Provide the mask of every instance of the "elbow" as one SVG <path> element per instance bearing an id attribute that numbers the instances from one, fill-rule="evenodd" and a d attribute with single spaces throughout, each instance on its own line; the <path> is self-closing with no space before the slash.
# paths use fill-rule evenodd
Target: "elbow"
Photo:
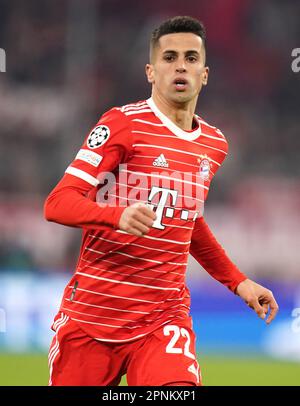
<path id="1" fill-rule="evenodd" d="M 44 204 L 44 217 L 47 221 L 52 222 L 56 222 L 57 220 L 55 213 L 55 211 L 52 199 L 51 198 L 51 194 L 46 200 Z"/>

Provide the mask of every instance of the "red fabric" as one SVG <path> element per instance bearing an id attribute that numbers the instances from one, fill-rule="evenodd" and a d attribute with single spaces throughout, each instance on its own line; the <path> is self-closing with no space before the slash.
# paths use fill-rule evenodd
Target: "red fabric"
<path id="1" fill-rule="evenodd" d="M 225 251 L 216 239 L 205 221 L 203 217 L 196 220 L 191 242 L 190 251 L 191 254 L 212 277 L 226 286 L 232 291 L 234 292 L 239 284 L 247 278 L 244 274 L 240 272 L 236 265 L 230 260 Z"/>
<path id="2" fill-rule="evenodd" d="M 133 152 L 132 139 L 132 125 L 128 117 L 118 110 L 119 109 L 114 108 L 104 114 L 86 137 L 81 147 L 80 151 L 84 151 L 87 153 L 95 153 L 103 159 L 97 164 L 92 164 L 83 159 L 79 159 L 77 155 L 66 171 L 66 172 L 71 168 L 78 169 L 100 181 L 103 173 L 115 171 L 119 164 L 127 162 Z M 89 147 L 88 142 L 91 137 L 92 132 L 100 127 L 104 127 L 109 131 L 109 135 L 106 140 L 102 140 L 98 147 Z"/>
<path id="3" fill-rule="evenodd" d="M 96 229 L 100 227 L 107 226 L 118 228 L 119 220 L 125 207 L 121 207 L 99 206 L 98 203 L 87 198 L 87 194 L 93 187 L 86 182 L 72 175 L 66 174 L 65 175 L 48 197 L 45 203 L 44 211 L 45 217 L 48 221 L 51 221 L 69 226 L 80 227 L 87 229 Z"/>
<path id="4" fill-rule="evenodd" d="M 114 386 L 118 385 L 123 374 L 127 373 L 127 381 L 129 386 L 160 386 L 178 382 L 193 385 L 201 385 L 201 373 L 196 359 L 195 344 L 195 335 L 191 327 L 191 321 L 189 317 L 174 323 L 163 326 L 147 336 L 131 342 L 121 343 L 108 343 L 95 340 L 82 331 L 78 324 L 62 313 L 56 317 L 53 328 L 56 333 L 52 341 L 49 352 L 49 361 L 50 373 L 49 386 Z"/>
<path id="5" fill-rule="evenodd" d="M 69 174 L 66 174 L 49 196 L 45 205 L 45 216 L 47 220 L 70 226 L 81 227 L 88 229 L 95 229 L 100 226 L 109 226 L 117 228 L 120 217 L 126 207 L 100 207 L 97 203 L 86 198 L 86 195 L 91 188 L 89 184 L 82 180 Z M 225 251 L 216 239 L 202 216 L 196 220 L 192 236 L 190 251 L 191 254 L 211 276 L 234 292 L 239 283 L 247 278 L 228 257 Z"/>
<path id="6" fill-rule="evenodd" d="M 198 227 L 202 220 L 195 220 L 207 195 L 211 181 L 227 155 L 228 148 L 226 138 L 218 129 L 198 118 L 199 126 L 194 132 L 188 133 L 175 127 L 162 117 L 150 100 L 113 109 L 105 113 L 86 139 L 62 180 L 49 196 L 45 206 L 45 218 L 59 223 L 84 228 L 81 250 L 75 272 L 65 289 L 60 308 L 89 336 L 102 341 L 125 343 L 146 336 L 166 323 L 176 323 L 190 312 L 190 296 L 185 277 L 190 245 L 192 240 L 191 252 L 210 274 L 233 290 L 238 284 L 240 275 L 221 248 L 205 227 Z M 125 207 L 137 201 L 150 202 L 158 217 L 147 235 L 138 237 L 117 230 L 120 216 Z M 115 178 L 110 187 L 103 183 L 105 172 L 113 173 Z M 107 196 L 112 197 L 113 202 L 108 206 Z M 100 199 L 104 188 L 104 199 Z"/>
<path id="7" fill-rule="evenodd" d="M 80 227 L 88 229 L 97 229 L 104 226 L 109 226 L 114 228 L 118 228 L 119 219 L 125 207 L 112 206 L 96 203 L 96 197 L 97 189 L 80 176 L 88 176 L 92 181 L 101 183 L 101 177 L 103 173 L 112 171 L 121 163 L 126 161 L 132 152 L 132 139 L 130 128 L 130 121 L 117 108 L 105 113 L 86 137 L 80 151 L 89 154 L 94 154 L 100 161 L 93 164 L 77 156 L 67 169 L 67 173 L 70 168 L 79 171 L 77 175 L 70 174 L 66 173 L 60 182 L 50 194 L 45 202 L 44 213 L 47 220 L 74 227 Z M 100 126 L 104 126 L 110 129 L 110 133 L 108 139 L 97 148 L 89 148 L 88 143 L 89 135 Z"/>

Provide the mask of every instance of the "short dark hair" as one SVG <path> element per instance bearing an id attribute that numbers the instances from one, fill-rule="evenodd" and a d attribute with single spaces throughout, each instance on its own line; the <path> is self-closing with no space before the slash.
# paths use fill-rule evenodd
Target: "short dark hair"
<path id="1" fill-rule="evenodd" d="M 160 26 L 153 30 L 151 37 L 150 44 L 150 59 L 152 54 L 153 50 L 157 45 L 160 38 L 164 35 L 175 33 L 180 33 L 184 32 L 188 33 L 192 33 L 199 36 L 203 40 L 203 45 L 205 48 L 206 35 L 206 31 L 204 26 L 202 22 L 192 17 L 188 16 L 177 16 L 172 18 L 165 20 Z"/>

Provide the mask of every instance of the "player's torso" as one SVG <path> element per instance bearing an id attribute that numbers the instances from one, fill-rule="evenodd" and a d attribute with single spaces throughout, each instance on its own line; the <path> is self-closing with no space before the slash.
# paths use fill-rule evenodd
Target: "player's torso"
<path id="1" fill-rule="evenodd" d="M 101 204 L 128 206 L 139 201 L 150 205 L 156 213 L 156 219 L 148 234 L 138 237 L 107 227 L 100 230 L 86 232 L 82 253 L 78 270 L 93 267 L 94 271 L 105 270 L 109 277 L 140 284 L 142 292 L 145 284 L 166 289 L 162 291 L 144 290 L 143 295 L 150 298 L 168 293 L 183 293 L 185 286 L 185 274 L 193 228 L 197 217 L 202 215 L 204 203 L 212 177 L 225 156 L 227 145 L 224 138 L 215 134 L 215 130 L 202 122 L 196 129 L 190 132 L 185 132 L 173 126 L 156 115 L 146 102 L 127 106 L 120 109 L 131 120 L 132 150 L 127 161 L 119 165 L 113 174 L 109 173 L 107 179 L 103 178 L 95 198 Z"/>
<path id="2" fill-rule="evenodd" d="M 185 274 L 193 228 L 197 216 L 202 214 L 204 201 L 213 175 L 224 158 L 227 148 L 227 144 L 221 135 L 216 135 L 214 129 L 200 122 L 198 130 L 187 133 L 167 125 L 152 110 L 146 102 L 133 106 L 126 106 L 121 110 L 131 120 L 132 150 L 129 158 L 116 169 L 113 174 L 109 174 L 110 184 L 105 181 L 99 187 L 95 199 L 100 203 L 117 204 L 127 206 L 139 201 L 149 204 L 156 213 L 156 220 L 148 234 L 138 237 L 107 227 L 85 232 L 80 259 L 75 275 L 65 293 L 66 304 L 62 308 L 70 309 L 70 295 L 76 281 L 79 282 L 79 290 L 76 294 L 80 299 L 80 311 L 86 306 L 85 312 L 92 314 L 89 310 L 97 311 L 97 318 L 88 318 L 93 325 L 101 325 L 102 330 L 108 329 L 105 316 L 117 320 L 116 324 L 128 326 L 119 331 L 122 336 L 126 330 L 130 336 L 138 331 L 137 324 L 143 327 L 142 331 L 150 330 L 154 326 L 169 319 L 187 316 L 189 312 L 189 293 L 185 285 Z M 130 319 L 121 309 L 126 309 L 130 314 Z"/>
<path id="3" fill-rule="evenodd" d="M 120 165 L 115 173 L 116 185 L 109 193 L 111 197 L 108 201 L 116 204 L 128 206 L 138 201 L 151 205 L 156 214 L 156 219 L 148 236 L 152 235 L 160 239 L 169 238 L 174 242 L 189 243 L 196 218 L 202 215 L 211 180 L 227 153 L 227 142 L 221 134 L 217 134 L 215 129 L 197 118 L 199 126 L 189 132 L 180 129 L 171 123 L 164 121 L 164 117 L 158 117 L 149 106 L 149 101 L 141 105 L 126 106 L 120 109 L 131 121 L 132 145 L 132 153 L 126 162 Z M 101 187 L 97 196 L 101 198 Z"/>

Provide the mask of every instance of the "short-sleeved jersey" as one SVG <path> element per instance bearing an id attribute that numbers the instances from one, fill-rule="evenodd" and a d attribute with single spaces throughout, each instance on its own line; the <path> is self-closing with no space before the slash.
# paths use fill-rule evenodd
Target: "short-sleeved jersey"
<path id="1" fill-rule="evenodd" d="M 79 324 L 90 336 L 103 341 L 122 342 L 133 340 L 148 334 L 160 326 L 189 316 L 190 306 L 190 296 L 185 279 L 190 243 L 195 222 L 201 214 L 211 180 L 227 154 L 227 141 L 220 131 L 195 115 L 192 131 L 183 131 L 161 112 L 151 99 L 113 109 L 104 114 L 89 134 L 76 157 L 65 172 L 86 181 L 92 186 L 88 198 L 102 204 L 125 206 L 141 200 L 156 212 L 156 219 L 149 233 L 141 237 L 134 236 L 117 229 L 106 226 L 83 230 L 83 238 L 80 256 L 75 273 L 66 287 L 60 309 Z"/>

